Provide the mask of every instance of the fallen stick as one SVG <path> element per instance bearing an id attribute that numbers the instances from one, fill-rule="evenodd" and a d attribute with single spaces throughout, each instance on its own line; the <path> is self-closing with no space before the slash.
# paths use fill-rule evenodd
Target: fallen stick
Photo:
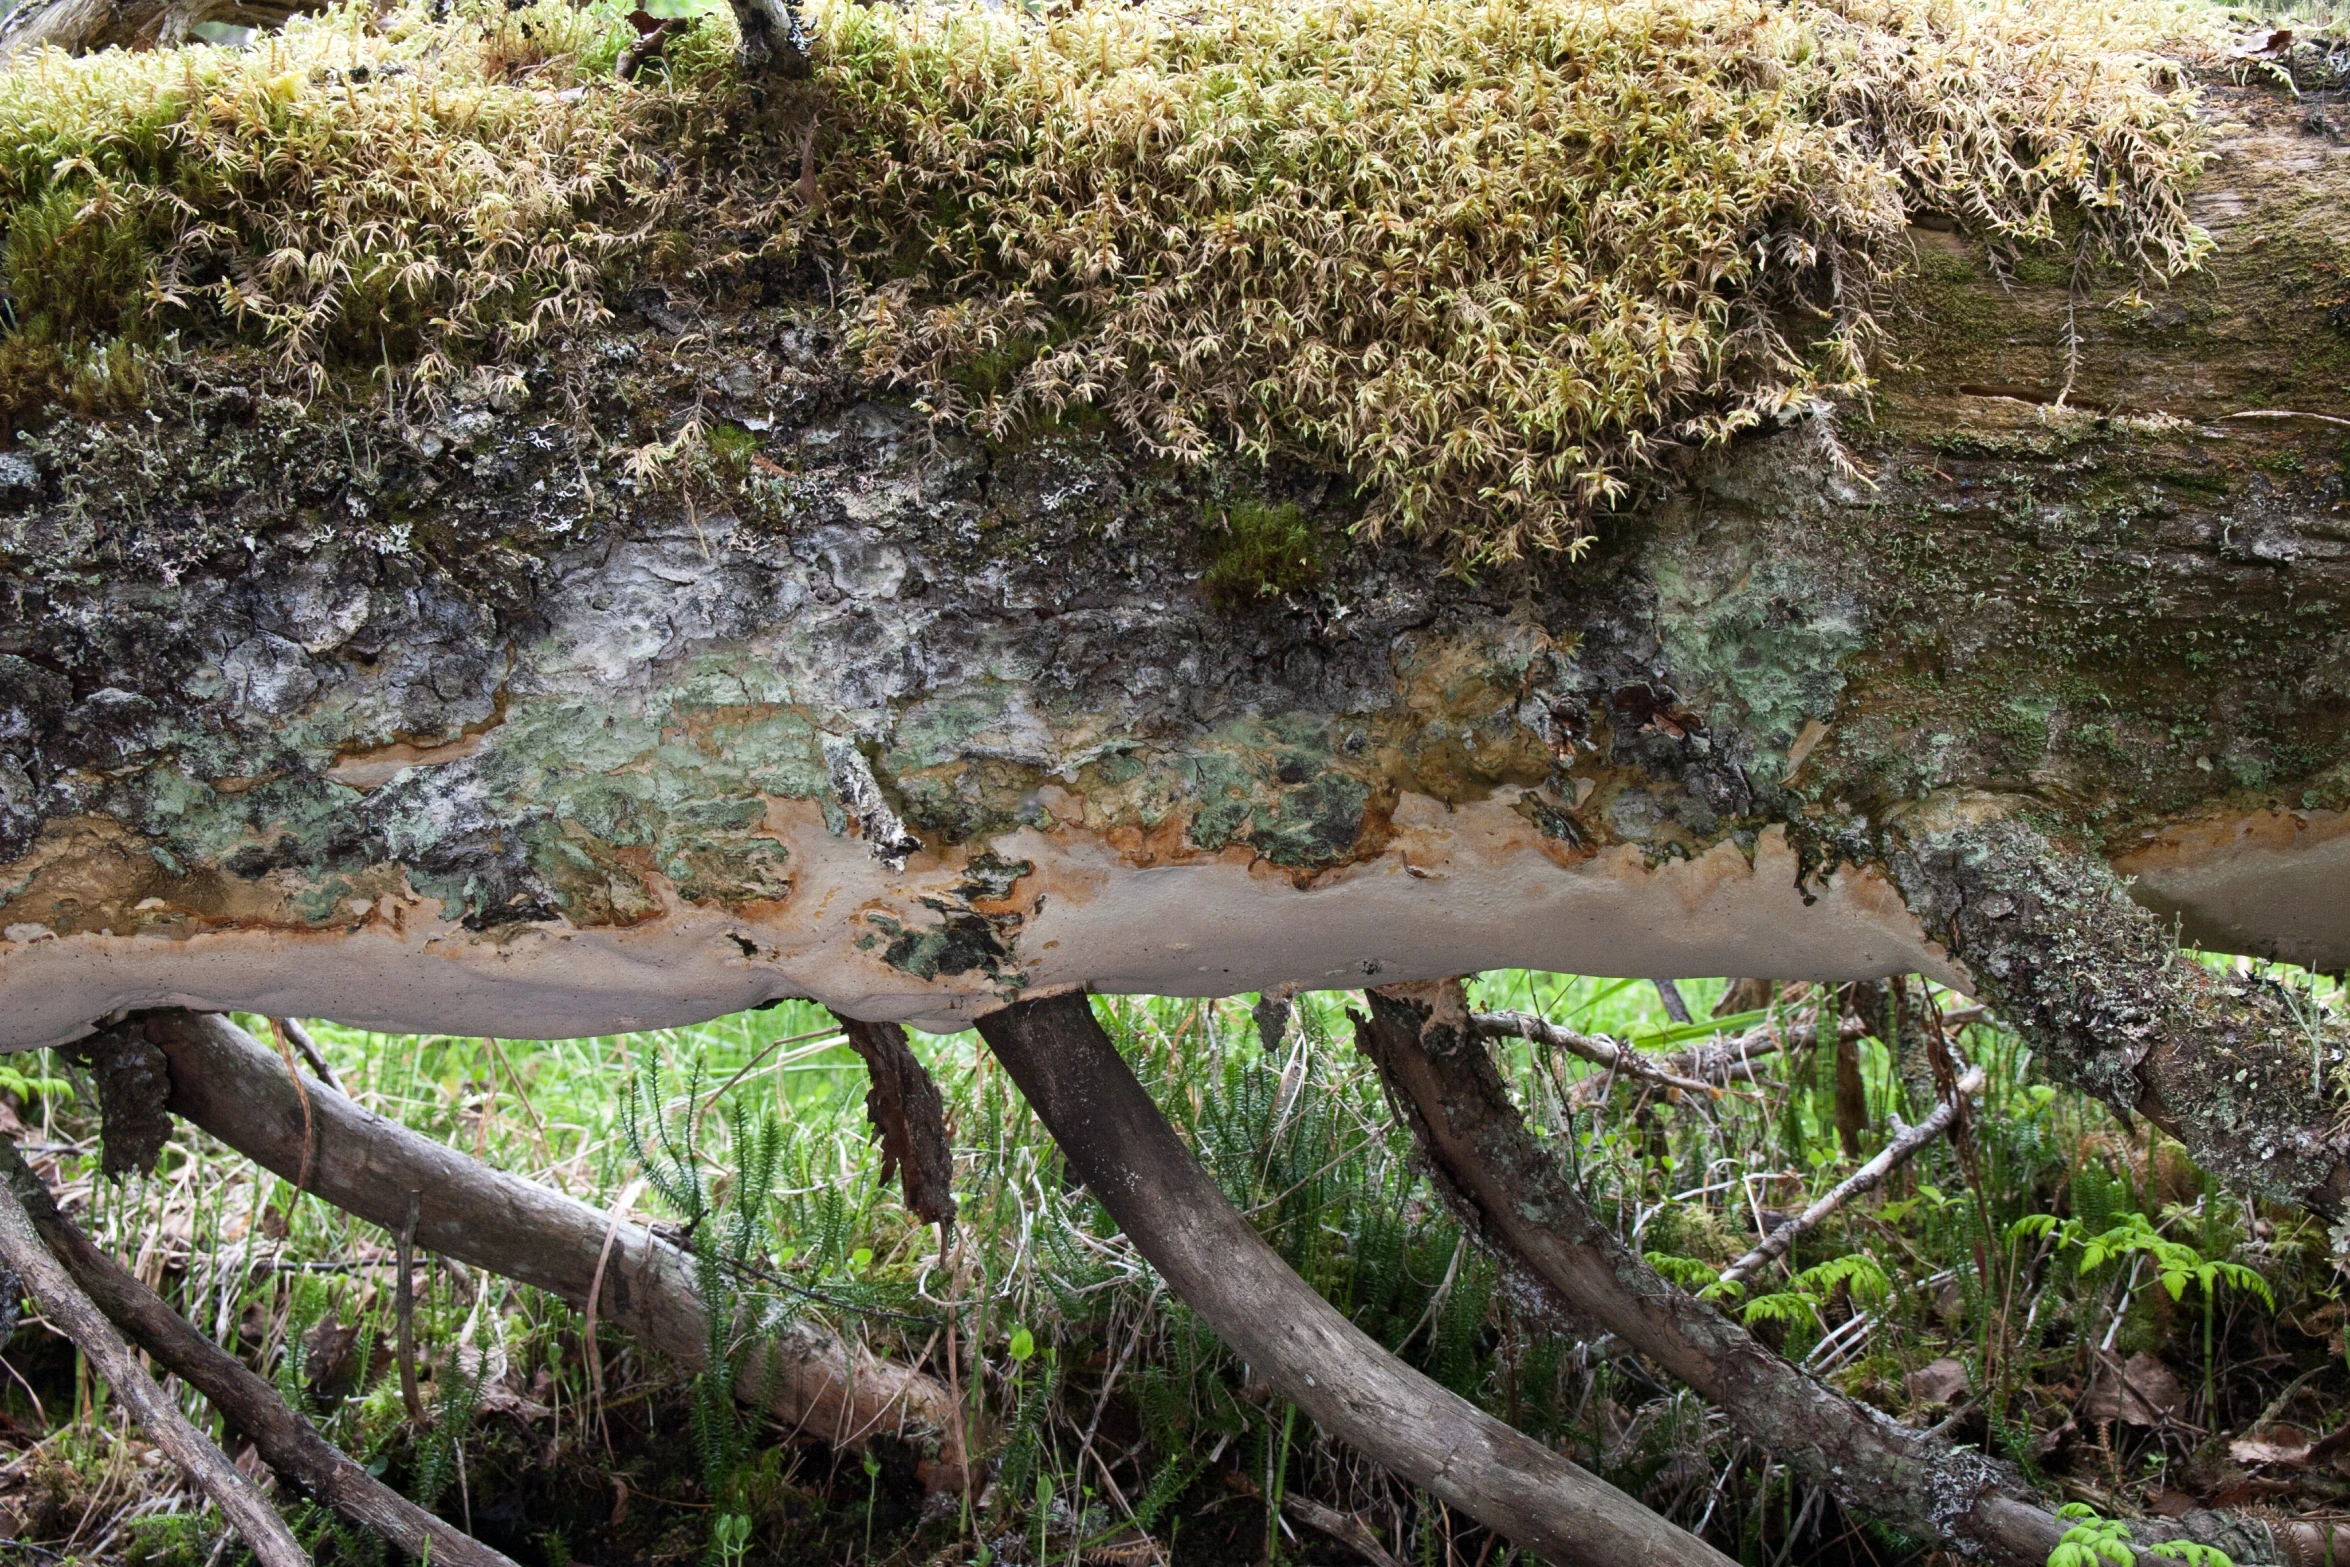
<path id="1" fill-rule="evenodd" d="M 504 1172 L 374 1115 L 321 1084 L 306 1087 L 313 1147 L 307 1172 L 310 1193 L 396 1234 L 406 1225 L 411 1193 L 420 1193 L 415 1244 L 547 1291 L 581 1309 L 589 1298 L 609 1233 L 612 1247 L 598 1295 L 599 1315 L 690 1370 L 706 1364 L 710 1333 L 692 1256 L 646 1229 Z M 744 1360 L 735 1395 L 797 1431 L 857 1452 L 875 1438 L 904 1436 L 942 1445 L 925 1478 L 934 1489 L 960 1488 L 962 1463 L 952 1401 L 944 1385 L 899 1363 L 881 1359 L 804 1319 L 775 1327 Z M 277 1056 L 224 1017 L 175 1011 L 148 1014 L 131 1022 L 162 1050 L 170 1065 L 172 1111 L 288 1180 L 305 1164 L 304 1106 Z"/>
<path id="2" fill-rule="evenodd" d="M 0 1259 L 22 1282 L 52 1324 L 78 1347 L 154 1442 L 220 1510 L 264 1567 L 307 1567 L 309 1557 L 258 1489 L 184 1416 L 147 1373 L 125 1341 L 41 1241 L 14 1176 L 31 1177 L 10 1147 L 16 1170 L 0 1183 Z"/>
<path id="3" fill-rule="evenodd" d="M 1916 1126 L 1904 1129 L 1883 1150 L 1799 1215 L 1774 1229 L 1753 1248 L 1723 1270 L 1718 1281 L 1727 1286 L 1743 1286 L 1754 1274 L 1786 1254 L 1796 1242 L 1857 1196 L 1880 1185 L 1890 1173 L 1938 1138 L 1956 1120 L 1962 1101 L 1982 1094 L 1987 1082 L 1983 1068 L 1973 1065 L 1958 1082 L 1956 1096 L 1943 1100 Z"/>
<path id="4" fill-rule="evenodd" d="M 1480 1039 L 1511 1037 L 1569 1053 L 1606 1069 L 1611 1074 L 1653 1083 L 1664 1087 L 1708 1095 L 1716 1092 L 1716 1083 L 1670 1071 L 1661 1061 L 1636 1049 L 1601 1036 L 1589 1036 L 1553 1024 L 1533 1014 L 1518 1010 L 1475 1014 L 1471 1020 L 1471 1032 Z"/>
<path id="5" fill-rule="evenodd" d="M 1520 1546 L 1567 1567 L 1661 1567 L 1682 1563 L 1727 1567 L 1729 1559 L 1597 1478 L 1402 1364 L 1340 1314 L 1270 1249 L 1197 1163 L 1127 1066 L 1081 992 L 1010 1005 L 979 1019 L 977 1027 L 1087 1187 L 1174 1290 L 1240 1356 L 1326 1432 Z"/>
<path id="6" fill-rule="evenodd" d="M 1460 984 L 1449 981 L 1369 991 L 1370 1016 L 1354 1016 L 1356 1045 L 1373 1063 L 1443 1196 L 1485 1244 L 1570 1320 L 1598 1326 L 1723 1410 L 1742 1434 L 1851 1509 L 2007 1567 L 2042 1567 L 2068 1526 L 2042 1507 L 2012 1468 L 1904 1425 L 1828 1386 L 1774 1352 L 1702 1300 L 1667 1283 L 1595 1215 L 1546 1142 L 1533 1137 L 1486 1050 L 1473 1039 Z M 2176 1521 L 2142 1520 L 2131 1526 L 2138 1539 L 2184 1538 L 2225 1548 L 2239 1561 L 2322 1561 L 2329 1550 L 2350 1558 L 2350 1528 L 2199 1511 Z M 2160 1559 L 2141 1555 L 2141 1567 L 2159 1567 Z"/>
<path id="7" fill-rule="evenodd" d="M 381 1483 L 322 1437 L 306 1419 L 285 1404 L 271 1384 L 206 1338 L 63 1215 L 48 1188 L 25 1165 L 14 1147 L 0 1139 L 0 1174 L 16 1192 L 41 1239 L 100 1311 L 168 1371 L 201 1393 L 233 1426 L 251 1440 L 265 1462 L 285 1480 L 349 1520 L 369 1528 L 407 1555 L 444 1567 L 517 1567 L 511 1559 L 465 1534 Z"/>

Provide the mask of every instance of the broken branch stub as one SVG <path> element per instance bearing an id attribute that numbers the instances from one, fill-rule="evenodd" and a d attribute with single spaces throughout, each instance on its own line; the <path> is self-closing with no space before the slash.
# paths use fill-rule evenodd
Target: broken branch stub
<path id="1" fill-rule="evenodd" d="M 1356 1046 L 1372 1061 L 1441 1193 L 1490 1249 L 1571 1321 L 1598 1325 L 1718 1406 L 1739 1430 L 1850 1508 L 2010 1567 L 2042 1567 L 2066 1527 L 2037 1503 L 2010 1468 L 1915 1430 L 1819 1382 L 1706 1304 L 1668 1284 L 1592 1212 L 1572 1180 L 1528 1129 L 1485 1048 L 1473 1037 L 1458 980 L 1371 990 L 1369 1016 L 1355 1015 Z M 2193 1514 L 2169 1527 L 2178 1535 L 2227 1550 L 2239 1563 L 2280 1561 L 2269 1526 L 2231 1514 Z"/>
<path id="2" fill-rule="evenodd" d="M 1353 1325 L 1291 1270 L 1228 1201 L 1170 1127 L 1099 1024 L 1085 994 L 1073 992 L 1005 1007 L 980 1018 L 978 1029 L 1087 1186 L 1179 1296 L 1236 1352 L 1329 1434 L 1521 1546 L 1569 1567 L 1663 1567 L 1667 1564 L 1727 1564 L 1729 1559 L 1598 1479 L 1405 1366 Z"/>
<path id="3" fill-rule="evenodd" d="M 706 1364 L 710 1334 L 692 1257 L 643 1228 L 478 1162 L 371 1113 L 320 1083 L 306 1087 L 315 1142 L 308 1191 L 396 1234 L 407 1221 L 410 1192 L 421 1192 L 415 1244 L 553 1293 L 577 1308 L 586 1304 L 609 1233 L 612 1248 L 599 1291 L 599 1314 L 687 1368 Z M 735 1395 L 798 1432 L 858 1451 L 877 1437 L 903 1437 L 939 1446 L 925 1478 L 936 1489 L 960 1486 L 962 1462 L 952 1401 L 944 1385 L 903 1365 L 878 1359 L 810 1321 L 777 1324 L 743 1356 Z M 163 1011 L 133 1021 L 170 1060 L 173 1111 L 289 1181 L 304 1164 L 305 1122 L 302 1103 L 277 1056 L 224 1017 Z"/>
<path id="4" fill-rule="evenodd" d="M 883 1150 L 881 1181 L 886 1184 L 894 1174 L 901 1178 L 906 1207 L 925 1224 L 944 1225 L 953 1221 L 957 1207 L 952 1192 L 952 1154 L 945 1123 L 943 1099 L 933 1079 L 909 1047 L 904 1030 L 895 1023 L 871 1023 L 839 1017 L 849 1043 L 864 1062 L 870 1078 L 865 1107 Z"/>
<path id="5" fill-rule="evenodd" d="M 461 1532 L 389 1488 L 328 1442 L 263 1379 L 209 1340 L 72 1224 L 11 1144 L 0 1139 L 0 1175 L 16 1191 L 41 1239 L 100 1311 L 168 1371 L 196 1389 L 253 1444 L 269 1467 L 313 1498 L 374 1532 L 407 1555 L 447 1567 L 517 1567 L 508 1557 Z"/>
<path id="6" fill-rule="evenodd" d="M 79 1348 L 156 1445 L 185 1472 L 197 1489 L 217 1506 L 264 1567 L 306 1567 L 310 1559 L 260 1492 L 180 1411 L 151 1378 L 117 1330 L 46 1248 L 30 1216 L 17 1179 L 31 1179 L 10 1148 L 16 1167 L 0 1184 L 0 1257 L 41 1306 L 49 1321 Z"/>

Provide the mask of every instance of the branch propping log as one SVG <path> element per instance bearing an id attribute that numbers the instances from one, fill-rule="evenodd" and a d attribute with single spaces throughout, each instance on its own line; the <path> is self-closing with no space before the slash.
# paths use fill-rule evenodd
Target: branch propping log
<path id="1" fill-rule="evenodd" d="M 710 1335 L 691 1257 L 644 1229 L 505 1173 L 380 1118 L 320 1084 L 307 1087 L 316 1138 L 308 1191 L 395 1234 L 406 1221 L 410 1192 L 422 1192 L 415 1243 L 585 1305 L 609 1234 L 614 1238 L 599 1297 L 600 1315 L 688 1368 L 706 1363 Z M 941 1383 L 895 1362 L 879 1360 L 804 1319 L 780 1326 L 744 1359 L 735 1395 L 799 1431 L 856 1451 L 878 1436 L 904 1436 L 941 1445 L 925 1479 L 936 1489 L 958 1488 L 963 1480 L 952 1398 Z M 146 1014 L 130 1023 L 161 1048 L 170 1063 L 173 1111 L 290 1181 L 302 1164 L 304 1109 L 278 1057 L 224 1017 L 172 1011 Z"/>
<path id="2" fill-rule="evenodd" d="M 896 1173 L 901 1179 L 907 1209 L 926 1224 L 946 1226 L 955 1217 L 956 1205 L 952 1192 L 952 1154 L 945 1123 L 943 1101 L 937 1086 L 909 1046 L 903 1029 L 895 1023 L 870 1023 L 839 1017 L 849 1043 L 862 1059 L 870 1076 L 865 1108 L 882 1146 L 881 1180 L 885 1183 Z"/>
<path id="3" fill-rule="evenodd" d="M 1665 1282 L 1592 1213 L 1571 1179 L 1527 1128 L 1486 1050 L 1473 1038 L 1459 984 L 1447 982 L 1370 991 L 1370 1016 L 1356 1016 L 1356 1045 L 1372 1060 L 1443 1193 L 1486 1244 L 1573 1320 L 1600 1326 L 1723 1409 L 1739 1429 L 1853 1509 L 2012 1567 L 2041 1567 L 2065 1530 L 2005 1466 L 1912 1429 L 1824 1385 L 1708 1306 Z M 2152 1539 L 2160 1528 L 2228 1551 L 2239 1564 L 2281 1560 L 2268 1524 L 2227 1514 L 2192 1514 L 2172 1525 L 2141 1525 Z M 2291 1525 L 2298 1549 L 2325 1543 L 2313 1526 Z"/>
<path id="4" fill-rule="evenodd" d="M 1726 1567 L 1729 1559 L 1566 1460 L 1401 1364 L 1315 1293 L 1250 1227 L 1184 1146 L 1118 1053 L 1081 992 L 1014 1004 L 980 1018 L 978 1028 L 1085 1184 L 1182 1299 L 1235 1351 L 1328 1433 L 1521 1546 L 1568 1567 Z"/>
<path id="5" fill-rule="evenodd" d="M 325 1440 L 310 1423 L 285 1404 L 270 1384 L 205 1337 L 64 1217 L 47 1187 L 27 1168 L 14 1146 L 0 1139 L 0 1176 L 15 1192 L 44 1243 L 101 1312 L 167 1370 L 197 1390 L 252 1443 L 272 1469 L 313 1498 L 372 1531 L 409 1556 L 447 1567 L 517 1567 L 512 1561 L 399 1495 Z"/>
<path id="6" fill-rule="evenodd" d="M 263 1567 L 307 1567 L 308 1557 L 266 1499 L 217 1447 L 197 1430 L 153 1381 L 119 1333 L 44 1245 L 13 1181 L 0 1180 L 0 1260 L 20 1278 L 52 1324 L 78 1347 L 158 1447 L 180 1467 L 245 1540 Z"/>

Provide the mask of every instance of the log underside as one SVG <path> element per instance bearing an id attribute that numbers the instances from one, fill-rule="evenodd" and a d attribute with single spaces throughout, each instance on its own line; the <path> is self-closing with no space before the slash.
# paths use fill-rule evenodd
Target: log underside
<path id="1" fill-rule="evenodd" d="M 2350 963 L 2350 555 L 2341 431 L 2350 349 L 2328 292 L 2350 269 L 2350 155 L 2272 96 L 2214 89 L 2220 159 L 2198 199 L 2220 247 L 2208 271 L 2129 309 L 2032 257 L 2002 283 L 1962 237 L 1922 228 L 1901 353 L 1878 396 L 1689 464 L 1685 486 L 1608 525 L 1591 558 L 1457 578 L 1414 551 L 1342 537 L 1358 508 L 1331 475 L 1295 467 L 1170 470 L 1077 426 L 991 446 L 927 425 L 849 374 L 819 302 L 749 305 L 638 288 L 614 324 L 552 342 L 522 405 L 452 407 L 417 427 L 284 405 L 233 382 L 233 355 L 169 388 L 170 418 L 59 423 L 0 466 L 0 978 L 0 1048 L 62 1042 L 115 1011 L 162 1004 L 327 1017 L 375 1027 L 554 1036 L 681 1023 L 788 995 L 940 1029 L 1058 987 L 1196 994 L 1408 980 L 1511 965 L 1590 973 L 1865 978 L 1918 969 L 1999 1004 L 2059 1070 L 2174 1127 L 2229 1178 L 2332 1207 L 2350 1185 L 2328 1104 L 2307 1105 L 2309 1045 L 2261 1000 L 2173 974 L 2158 933 L 2334 969 Z M 1326 544 L 1313 587 L 1234 604 L 1199 581 L 1241 503 L 1298 506 Z M 622 459 L 696 408 L 729 419 L 757 461 L 644 486 Z M 2224 1035 L 2232 1078 L 2198 1064 Z"/>

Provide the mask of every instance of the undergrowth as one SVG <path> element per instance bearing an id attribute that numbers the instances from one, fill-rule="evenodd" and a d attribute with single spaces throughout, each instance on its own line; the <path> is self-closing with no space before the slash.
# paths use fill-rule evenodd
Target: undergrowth
<path id="1" fill-rule="evenodd" d="M 2169 278 L 2201 253 L 2183 194 L 2200 161 L 2183 71 L 2158 51 L 2192 44 L 2203 10 L 1921 0 L 1231 0 L 1065 9 L 829 4 L 816 9 L 813 81 L 736 83 L 728 12 L 710 10 L 633 83 L 611 79 L 628 27 L 617 2 L 464 0 L 443 20 L 419 1 L 300 19 L 249 48 L 39 58 L 0 75 L 0 215 L 9 230 L 0 401 L 14 420 L 136 404 L 156 368 L 240 345 L 268 351 L 267 377 L 299 394 L 430 400 L 461 377 L 513 399 L 534 343 L 592 327 L 630 277 L 778 265 L 838 313 L 863 373 L 991 436 L 1090 410 L 1166 458 L 1292 454 L 1345 469 L 1369 502 L 1362 526 L 1431 540 L 1465 563 L 1580 547 L 1591 521 L 1690 450 L 1862 388 L 1912 212 L 1942 212 L 2007 256 L 2024 246 L 2068 246 L 2078 280 Z"/>
<path id="2" fill-rule="evenodd" d="M 23 1143 L 91 1229 L 202 1327 L 274 1377 L 358 1461 L 525 1563 L 1110 1562 L 1349 1561 L 1283 1498 L 1354 1514 L 1398 1561 L 1509 1561 L 1504 1548 L 1324 1438 L 1164 1292 L 970 1035 L 916 1042 L 946 1094 L 961 1219 L 947 1248 L 879 1182 L 857 1063 L 822 1012 L 795 1003 L 682 1031 L 543 1044 L 316 1029 L 343 1080 L 367 1106 L 464 1150 L 605 1205 L 628 1197 L 691 1248 L 730 1332 L 696 1378 L 601 1330 L 602 1398 L 592 1389 L 578 1315 L 540 1293 L 434 1258 L 420 1271 L 419 1362 L 431 1422 L 407 1421 L 391 1353 L 391 1241 L 182 1128 L 156 1176 L 111 1186 L 96 1179 L 93 1098 L 67 1074 L 12 1083 Z M 2143 1123 L 2123 1128 L 2096 1101 L 2039 1083 L 2013 1035 L 1976 1023 L 1960 1039 L 1991 1080 L 1975 1124 L 1977 1188 L 1945 1143 L 1821 1229 L 1728 1308 L 1818 1374 L 1893 1415 L 2017 1461 L 2049 1497 L 2104 1519 L 2191 1503 L 2321 1511 L 2350 1498 L 2331 1468 L 2263 1466 L 2230 1443 L 2289 1449 L 2350 1417 L 2340 1281 L 2319 1225 L 2225 1191 Z M 1930 1553 L 1847 1515 L 1617 1344 L 1583 1337 L 1513 1290 L 1434 1198 L 1348 1035 L 1344 994 L 1301 996 L 1292 1025 L 1268 1042 L 1241 1000 L 1100 1002 L 1121 1048 L 1220 1184 L 1283 1255 L 1357 1324 L 1412 1364 L 1748 1562 L 1917 1562 Z M 1495 1046 L 1512 1091 L 1621 1237 L 1693 1289 L 1752 1244 L 1757 1215 L 1793 1211 L 1846 1175 L 1833 1059 L 1801 1055 L 1755 1089 L 1667 1102 L 1619 1085 L 1598 1109 L 1575 1107 L 1581 1062 Z M 72 1559 L 205 1563 L 219 1530 L 143 1452 L 61 1342 L 28 1324 L 8 1347 L 0 1416 L 0 1506 L 25 1540 Z M 834 1455 L 729 1404 L 723 1382 L 758 1352 L 759 1324 L 800 1312 L 943 1379 L 948 1343 L 983 1466 L 971 1491 L 924 1496 L 913 1451 Z M 1647 983 L 1504 973 L 1477 982 L 1480 999 L 1667 1048 L 1705 1030 L 1668 1027 Z M 1858 1158 L 1921 1110 L 1900 1062 L 1873 1040 L 1860 1044 L 1867 1112 Z M 379 1561 L 381 1550 L 297 1506 L 294 1523 L 326 1563 Z M 2121 1413 L 2117 1377 L 2160 1410 L 2158 1423 Z M 1835 998 L 1797 989 L 1775 1004 L 1796 1017 Z M 1685 980 L 1682 994 L 1701 1009 L 1719 986 Z M 2342 995 L 2280 970 L 2328 1008 Z"/>

